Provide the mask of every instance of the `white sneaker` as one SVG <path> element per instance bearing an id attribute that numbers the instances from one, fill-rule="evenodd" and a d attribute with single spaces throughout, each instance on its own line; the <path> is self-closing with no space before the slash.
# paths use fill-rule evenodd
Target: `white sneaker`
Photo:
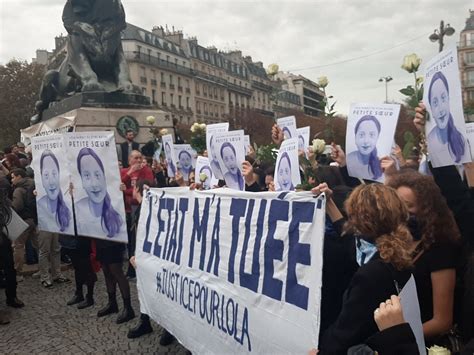
<path id="1" fill-rule="evenodd" d="M 32 274 L 32 278 L 37 279 L 39 279 L 41 275 L 41 272 L 39 271 L 37 272 L 36 272 Z"/>

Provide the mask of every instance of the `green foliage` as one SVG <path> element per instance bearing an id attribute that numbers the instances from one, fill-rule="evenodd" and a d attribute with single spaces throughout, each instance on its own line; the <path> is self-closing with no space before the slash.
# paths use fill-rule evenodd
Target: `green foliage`
<path id="1" fill-rule="evenodd" d="M 256 153 L 256 159 L 255 159 L 257 164 L 263 164 L 270 165 L 274 166 L 276 164 L 276 160 L 278 151 L 278 147 L 274 144 L 264 145 L 258 146 L 255 142 L 254 145 L 254 149 Z"/>
<path id="2" fill-rule="evenodd" d="M 2 125 L 0 132 L 0 140 L 2 147 L 18 142 L 20 138 L 20 129 L 27 128 L 30 124 L 30 118 L 35 114 L 35 103 L 39 97 L 39 91 L 45 67 L 35 63 L 30 64 L 25 61 L 19 61 L 14 59 L 4 65 L 0 65 L 0 121 Z"/>
<path id="3" fill-rule="evenodd" d="M 205 130 L 196 130 L 196 132 L 191 133 L 191 141 L 190 143 L 192 147 L 198 154 L 202 154 L 206 149 L 206 137 Z"/>

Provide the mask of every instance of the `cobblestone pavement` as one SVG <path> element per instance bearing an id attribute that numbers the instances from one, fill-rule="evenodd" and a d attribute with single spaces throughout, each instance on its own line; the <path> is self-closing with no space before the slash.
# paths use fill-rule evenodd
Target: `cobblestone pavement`
<path id="1" fill-rule="evenodd" d="M 130 339 L 126 337 L 127 331 L 137 323 L 139 315 L 139 310 L 136 286 L 135 282 L 130 282 L 133 304 L 137 317 L 127 323 L 119 325 L 115 324 L 116 314 L 100 318 L 96 316 L 97 310 L 106 304 L 107 299 L 103 274 L 99 273 L 99 281 L 96 285 L 95 296 L 95 305 L 80 311 L 74 306 L 67 306 L 66 302 L 74 293 L 74 282 L 61 285 L 55 285 L 50 289 L 43 288 L 38 279 L 34 279 L 30 276 L 26 276 L 24 281 L 18 284 L 18 297 L 25 303 L 25 307 L 21 309 L 6 308 L 4 292 L 0 289 L 0 313 L 6 311 L 11 322 L 7 325 L 0 326 L 0 354 L 40 354 L 59 353 L 86 354 L 92 353 L 103 354 L 186 354 L 185 348 L 175 341 L 170 346 L 164 347 L 159 345 L 159 338 L 163 331 L 160 326 L 152 322 L 154 332 L 143 336 L 137 339 Z M 120 294 L 117 287 L 117 299 L 119 303 L 119 309 L 123 309 Z M 64 274 L 73 281 L 73 272 L 69 270 Z"/>

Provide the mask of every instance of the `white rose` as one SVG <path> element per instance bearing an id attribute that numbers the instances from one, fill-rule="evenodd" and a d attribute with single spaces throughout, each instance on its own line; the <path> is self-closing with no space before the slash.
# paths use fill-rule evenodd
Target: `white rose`
<path id="1" fill-rule="evenodd" d="M 410 73 L 416 72 L 420 66 L 422 61 L 415 53 L 413 53 L 409 55 L 404 56 L 403 63 L 401 67 L 403 69 Z"/>
<path id="2" fill-rule="evenodd" d="M 169 133 L 168 129 L 164 128 L 160 130 L 159 133 L 161 136 L 167 135 Z"/>
<path id="3" fill-rule="evenodd" d="M 197 125 L 197 123 L 193 123 L 193 124 L 190 129 L 191 132 L 194 133 L 196 131 L 198 123 Z"/>
<path id="4" fill-rule="evenodd" d="M 279 66 L 277 64 L 273 63 L 268 66 L 267 73 L 269 75 L 273 75 L 277 74 L 279 70 Z"/>
<path id="5" fill-rule="evenodd" d="M 322 139 L 314 139 L 312 142 L 312 151 L 316 154 L 321 154 L 324 152 L 326 145 L 325 141 Z"/>
<path id="6" fill-rule="evenodd" d="M 205 130 L 206 128 L 206 124 L 205 123 L 201 123 L 200 125 L 200 129 Z"/>
<path id="7" fill-rule="evenodd" d="M 154 125 L 156 121 L 155 117 L 153 116 L 150 116 L 146 117 L 146 122 L 150 125 Z"/>
<path id="8" fill-rule="evenodd" d="M 452 353 L 447 349 L 445 348 L 440 346 L 434 345 L 428 349 L 428 355 L 449 355 Z"/>
<path id="9" fill-rule="evenodd" d="M 207 180 L 208 176 L 204 173 L 200 173 L 199 178 L 201 182 L 205 182 Z"/>
<path id="10" fill-rule="evenodd" d="M 329 82 L 327 77 L 326 76 L 322 76 L 318 78 L 318 84 L 321 88 L 325 88 L 328 84 Z"/>

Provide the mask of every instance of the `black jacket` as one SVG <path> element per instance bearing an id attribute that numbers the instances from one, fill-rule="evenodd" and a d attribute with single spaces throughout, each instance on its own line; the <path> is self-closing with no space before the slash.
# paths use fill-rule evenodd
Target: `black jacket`
<path id="1" fill-rule="evenodd" d="M 129 167 L 128 162 L 128 158 L 129 154 L 128 149 L 128 141 L 126 141 L 122 143 L 121 142 L 120 146 L 122 166 L 125 168 Z M 139 143 L 133 142 L 132 143 L 132 150 L 139 150 Z"/>
<path id="2" fill-rule="evenodd" d="M 320 354 L 346 354 L 348 349 L 352 346 L 363 343 L 371 336 L 378 332 L 377 326 L 373 318 L 374 310 L 378 307 L 380 303 L 389 299 L 391 295 L 398 294 L 397 286 L 400 290 L 408 280 L 411 274 L 411 270 L 399 271 L 395 269 L 392 265 L 384 262 L 376 255 L 371 261 L 359 268 L 353 277 L 347 290 L 344 295 L 342 309 L 336 321 L 323 333 L 319 343 Z"/>

